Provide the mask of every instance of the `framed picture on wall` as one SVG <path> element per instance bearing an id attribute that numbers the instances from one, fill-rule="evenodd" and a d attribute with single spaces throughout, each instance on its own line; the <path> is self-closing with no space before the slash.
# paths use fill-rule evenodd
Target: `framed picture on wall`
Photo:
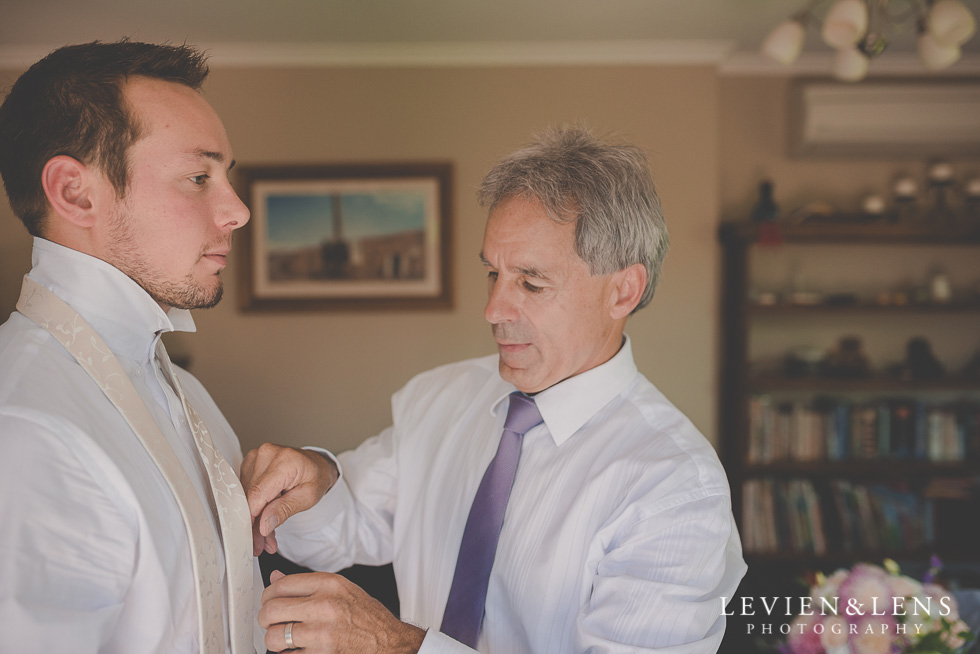
<path id="1" fill-rule="evenodd" d="M 435 309 L 452 307 L 451 244 L 453 167 L 449 162 L 241 167 L 245 199 L 251 211 L 251 222 L 243 229 L 246 253 L 240 282 L 240 307 L 249 310 L 286 310 Z"/>

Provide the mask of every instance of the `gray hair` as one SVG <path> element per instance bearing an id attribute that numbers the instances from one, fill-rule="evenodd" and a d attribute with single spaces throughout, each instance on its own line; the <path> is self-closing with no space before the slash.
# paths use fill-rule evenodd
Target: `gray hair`
<path id="1" fill-rule="evenodd" d="M 588 264 L 592 275 L 610 274 L 640 262 L 647 270 L 647 286 L 634 313 L 648 304 L 653 297 L 669 242 L 660 202 L 649 169 L 645 154 L 636 146 L 603 144 L 581 127 L 561 127 L 548 130 L 534 142 L 499 161 L 484 178 L 478 196 L 480 204 L 490 212 L 501 202 L 513 197 L 538 200 L 552 220 L 563 223 L 576 222 L 576 253 Z"/>

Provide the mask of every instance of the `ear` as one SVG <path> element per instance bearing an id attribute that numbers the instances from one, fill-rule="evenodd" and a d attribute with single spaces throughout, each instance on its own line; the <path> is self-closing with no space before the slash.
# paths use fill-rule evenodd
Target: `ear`
<path id="1" fill-rule="evenodd" d="M 639 303 L 646 289 L 647 277 L 647 272 L 643 264 L 636 263 L 614 274 L 613 298 L 613 304 L 611 308 L 611 317 L 615 320 L 626 318 Z"/>
<path id="2" fill-rule="evenodd" d="M 94 212 L 98 181 L 88 166 L 67 155 L 58 155 L 48 161 L 42 171 L 41 182 L 47 199 L 55 214 L 78 227 L 86 228 L 94 225 L 96 217 Z"/>

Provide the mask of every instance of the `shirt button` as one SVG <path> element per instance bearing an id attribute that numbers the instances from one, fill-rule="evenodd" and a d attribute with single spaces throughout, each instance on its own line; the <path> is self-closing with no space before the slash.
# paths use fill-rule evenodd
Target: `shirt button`
<path id="1" fill-rule="evenodd" d="M 135 373 L 138 378 L 142 379 L 144 375 L 144 371 L 143 371 L 142 367 L 137 367 Z"/>

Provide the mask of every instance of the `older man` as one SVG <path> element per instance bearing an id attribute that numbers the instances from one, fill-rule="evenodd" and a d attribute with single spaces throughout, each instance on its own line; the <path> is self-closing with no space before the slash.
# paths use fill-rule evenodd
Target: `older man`
<path id="1" fill-rule="evenodd" d="M 643 153 L 635 147 L 603 144 L 581 129 L 558 129 L 498 163 L 484 179 L 479 198 L 489 211 L 481 255 L 490 295 L 485 310 L 499 354 L 446 366 L 418 375 L 393 397 L 393 426 L 336 460 L 315 451 L 264 446 L 247 455 L 242 472 L 256 529 L 256 550 L 281 548 L 286 557 L 319 570 L 336 570 L 353 563 L 394 563 L 403 623 L 341 578 L 324 572 L 278 578 L 265 592 L 260 617 L 270 649 L 300 648 L 305 652 L 484 652 L 529 653 L 670 651 L 687 653 L 716 651 L 725 630 L 718 597 L 731 596 L 746 568 L 731 513 L 728 483 L 713 449 L 693 425 L 636 368 L 624 329 L 628 317 L 651 300 L 668 243 L 661 210 Z"/>
<path id="2" fill-rule="evenodd" d="M 250 216 L 227 179 L 234 157 L 222 122 L 198 90 L 208 73 L 205 56 L 189 47 L 125 42 L 67 45 L 36 63 L 17 80 L 0 109 L 0 170 L 12 208 L 34 237 L 33 262 L 15 312 L 0 328 L 0 631 L 3 651 L 122 654 L 253 653 L 253 585 L 260 582 L 252 556 L 248 506 L 235 474 L 242 458 L 238 439 L 200 382 L 172 364 L 160 340 L 163 332 L 195 330 L 189 309 L 214 306 L 221 297 L 221 278 L 234 233 Z"/>

